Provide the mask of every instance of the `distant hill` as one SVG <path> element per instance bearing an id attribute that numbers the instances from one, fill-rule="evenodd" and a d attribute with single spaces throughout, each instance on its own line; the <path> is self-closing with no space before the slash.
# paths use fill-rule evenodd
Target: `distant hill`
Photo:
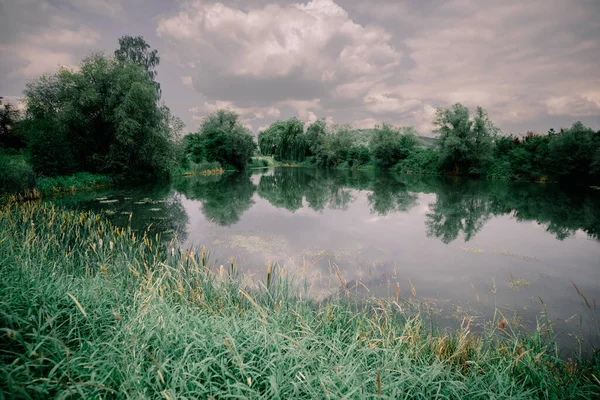
<path id="1" fill-rule="evenodd" d="M 419 145 L 423 147 L 430 148 L 432 148 L 436 146 L 439 139 L 438 138 L 422 136 L 417 136 L 417 140 L 419 141 Z"/>
<path id="2" fill-rule="evenodd" d="M 354 137 L 358 145 L 363 145 L 367 146 L 374 132 L 374 129 L 357 129 L 349 131 Z M 418 146 L 426 148 L 433 148 L 437 145 L 438 139 L 433 137 L 429 137 L 417 135 Z"/>

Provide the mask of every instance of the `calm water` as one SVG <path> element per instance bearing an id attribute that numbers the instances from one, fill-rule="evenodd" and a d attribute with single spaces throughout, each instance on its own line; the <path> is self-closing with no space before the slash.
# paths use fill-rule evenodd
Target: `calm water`
<path id="1" fill-rule="evenodd" d="M 395 296 L 397 283 L 402 298 L 412 296 L 428 302 L 445 315 L 459 321 L 466 316 L 489 316 L 497 309 L 532 326 L 541 315 L 543 300 L 561 340 L 584 338 L 586 344 L 599 344 L 595 303 L 600 296 L 600 190 L 584 188 L 564 190 L 554 185 L 484 181 L 347 171 L 283 168 L 219 176 L 182 178 L 168 185 L 90 193 L 64 197 L 54 201 L 66 206 L 105 211 L 116 224 L 127 224 L 131 212 L 133 227 L 142 230 L 151 224 L 151 230 L 170 240 L 175 234 L 182 246 L 206 246 L 216 266 L 229 262 L 232 257 L 248 274 L 265 275 L 267 261 L 277 262 L 288 270 L 309 278 L 313 296 L 325 297 L 340 290 L 340 283 L 334 269 L 362 295 Z M 575 283 L 590 305 L 577 292 L 571 281 Z"/>

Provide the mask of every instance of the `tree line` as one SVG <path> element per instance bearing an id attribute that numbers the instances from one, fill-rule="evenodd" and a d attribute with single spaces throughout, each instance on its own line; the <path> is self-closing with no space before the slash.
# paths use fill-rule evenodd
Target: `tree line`
<path id="1" fill-rule="evenodd" d="M 206 116 L 197 131 L 183 136 L 184 123 L 163 103 L 161 88 L 156 79 L 160 56 L 142 37 L 125 36 L 119 39 L 119 45 L 112 55 L 94 53 L 83 59 L 77 69 L 61 68 L 53 74 L 44 75 L 28 83 L 24 93 L 25 110 L 21 111 L 7 102 L 0 105 L 0 187 L 6 189 L 12 183 L 19 188 L 32 186 L 38 177 L 57 177 L 83 173 L 87 176 L 104 175 L 117 182 L 141 182 L 168 178 L 176 171 L 202 170 L 215 167 L 234 170 L 245 170 L 254 155 L 270 156 L 281 162 L 326 168 L 378 169 L 421 174 L 447 174 L 480 176 L 497 179 L 573 181 L 596 184 L 600 182 L 600 134 L 578 122 L 568 129 L 540 134 L 529 132 L 522 137 L 503 135 L 480 106 L 473 113 L 461 104 L 437 110 L 434 123 L 437 140 L 432 141 L 419 135 L 414 128 L 383 124 L 369 130 L 356 130 L 344 125 L 328 125 L 320 119 L 307 126 L 296 118 L 275 122 L 259 134 L 256 142 L 251 131 L 243 125 L 238 114 L 231 110 L 218 110 Z"/>

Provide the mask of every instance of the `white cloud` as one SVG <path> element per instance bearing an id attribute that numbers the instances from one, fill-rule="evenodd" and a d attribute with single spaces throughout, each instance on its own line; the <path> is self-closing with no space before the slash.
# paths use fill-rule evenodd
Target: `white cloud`
<path id="1" fill-rule="evenodd" d="M 191 86 L 192 86 L 193 82 L 192 77 L 190 76 L 181 76 L 181 81 L 184 85 Z"/>
<path id="2" fill-rule="evenodd" d="M 77 62 L 71 53 L 61 51 L 57 51 L 40 47 L 23 44 L 13 46 L 4 46 L 0 45 L 0 58 L 9 54 L 24 65 L 11 72 L 8 76 L 22 76 L 26 78 L 33 78 L 46 73 L 55 71 L 62 66 L 70 68 L 75 66 Z"/>
<path id="3" fill-rule="evenodd" d="M 240 117 L 240 122 L 252 130 L 252 121 L 264 120 L 266 118 L 275 119 L 280 116 L 280 110 L 277 108 L 272 106 L 260 107 L 245 107 L 247 108 L 236 106 L 233 102 L 218 100 L 213 103 L 206 101 L 200 106 L 198 106 L 188 109 L 193 114 L 192 119 L 198 121 L 202 120 L 206 115 L 221 109 L 228 109 L 237 113 Z"/>
<path id="4" fill-rule="evenodd" d="M 589 116 L 600 114 L 600 93 L 596 94 L 553 97 L 548 99 L 546 103 L 548 114 L 553 115 Z"/>
<path id="5" fill-rule="evenodd" d="M 422 106 L 422 102 L 415 99 L 410 99 L 406 100 L 386 93 L 376 92 L 368 94 L 364 99 L 364 102 L 368 110 L 376 114 L 403 113 L 416 110 Z"/>
<path id="6" fill-rule="evenodd" d="M 316 88 L 319 83 L 325 89 L 367 77 L 372 84 L 390 75 L 401 59 L 401 53 L 390 44 L 391 36 L 380 28 L 360 25 L 354 22 L 343 8 L 331 0 L 315 0 L 283 7 L 275 4 L 243 11 L 218 3 L 191 0 L 183 3 L 178 14 L 160 20 L 157 30 L 158 35 L 170 41 L 172 50 L 170 54 L 182 65 L 192 63 L 203 72 L 213 72 L 223 83 L 256 80 L 262 83 L 263 93 L 277 91 L 273 96 L 281 100 L 294 98 L 296 93 L 290 93 L 291 87 L 301 91 L 306 82 L 311 82 Z M 210 86 L 213 82 L 197 82 L 197 89 L 206 95 L 207 89 L 201 85 Z M 239 83 L 238 90 L 254 90 L 255 86 Z M 239 93 L 226 96 L 221 92 L 220 97 L 235 100 Z M 344 94 L 343 85 L 339 93 Z M 282 80 L 285 84 L 276 84 Z"/>
<path id="7" fill-rule="evenodd" d="M 354 121 L 351 125 L 356 129 L 370 129 L 372 128 L 379 123 L 376 119 L 370 118 L 364 118 L 366 119 L 358 120 Z"/>
<path id="8" fill-rule="evenodd" d="M 492 119 L 498 123 L 513 123 L 543 118 L 545 114 L 590 115 L 599 114 L 592 100 L 581 97 L 581 93 L 593 88 L 600 90 L 600 75 L 596 73 L 600 50 L 600 37 L 583 41 L 570 32 L 573 26 L 584 24 L 589 18 L 584 9 L 573 4 L 558 1 L 498 2 L 482 4 L 471 0 L 447 1 L 439 13 L 428 20 L 427 26 L 405 42 L 416 65 L 408 74 L 405 82 L 395 86 L 389 92 L 445 106 L 459 101 L 470 107 L 480 105 L 488 110 Z"/>

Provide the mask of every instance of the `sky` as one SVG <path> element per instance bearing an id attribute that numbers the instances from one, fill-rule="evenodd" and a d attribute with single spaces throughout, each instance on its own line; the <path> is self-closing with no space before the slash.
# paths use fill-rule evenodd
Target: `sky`
<path id="1" fill-rule="evenodd" d="M 471 108 L 482 106 L 503 133 L 544 132 L 580 122 L 600 130 L 600 0 L 529 0 L 525 1 L 451 0 L 410 1 L 378 0 L 314 0 L 310 1 L 240 0 L 207 1 L 201 0 L 0 0 L 0 95 L 13 102 L 21 98 L 26 82 L 64 66 L 75 67 L 92 50 L 113 54 L 122 35 L 143 36 L 161 57 L 157 80 L 161 83 L 164 101 L 186 124 L 186 131 L 196 131 L 204 115 L 222 107 L 239 112 L 242 122 L 256 133 L 278 119 L 297 117 L 307 124 L 321 118 L 332 124 L 349 124 L 356 128 L 369 128 L 380 122 L 416 127 L 422 135 L 432 136 L 434 110 L 459 102 Z"/>

